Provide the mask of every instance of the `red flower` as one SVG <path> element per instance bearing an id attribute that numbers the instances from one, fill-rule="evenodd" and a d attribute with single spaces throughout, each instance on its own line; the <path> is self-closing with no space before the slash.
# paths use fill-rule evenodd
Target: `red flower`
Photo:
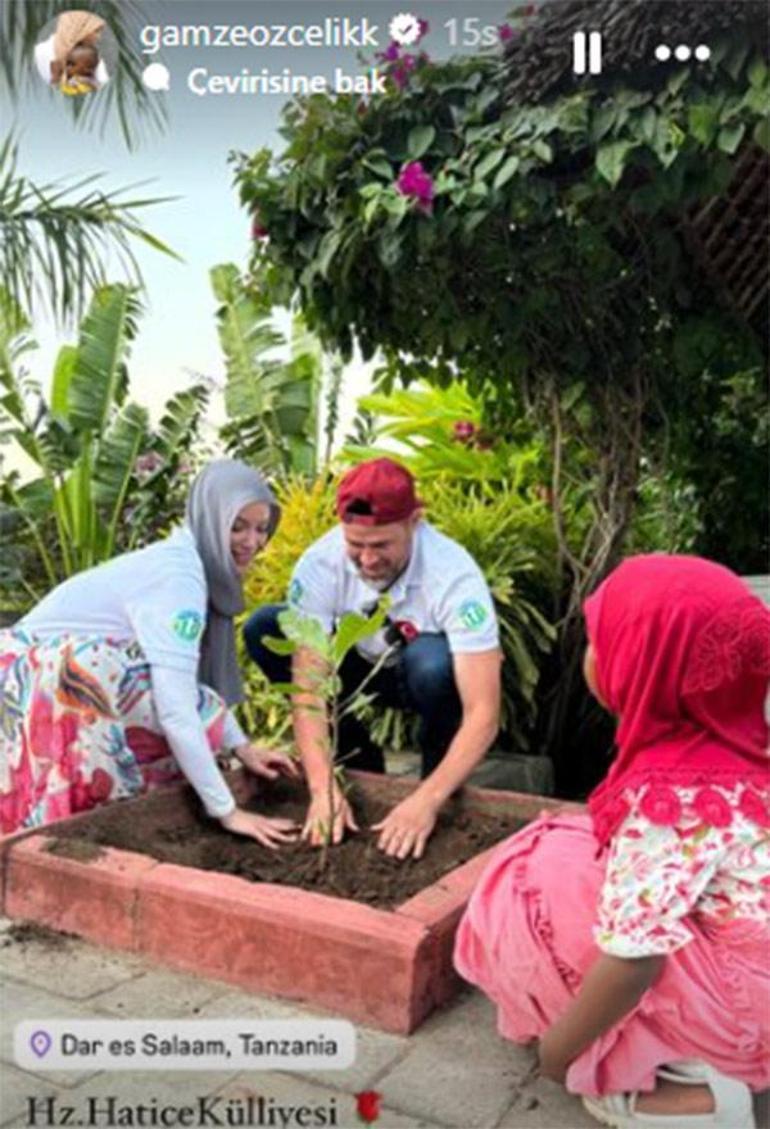
<path id="1" fill-rule="evenodd" d="M 262 224 L 259 212 L 255 211 L 253 215 L 251 231 L 251 236 L 253 240 L 265 238 L 269 235 L 268 229 Z"/>
<path id="2" fill-rule="evenodd" d="M 382 1096 L 378 1091 L 364 1091 L 355 1095 L 357 1103 L 357 1113 L 360 1120 L 368 1124 L 377 1120 L 380 1112 L 380 1104 Z"/>
<path id="3" fill-rule="evenodd" d="M 419 633 L 418 629 L 410 621 L 404 620 L 396 620 L 394 625 L 398 630 L 405 642 L 409 643 L 416 639 Z"/>
<path id="4" fill-rule="evenodd" d="M 671 788 L 663 786 L 650 785 L 640 803 L 640 812 L 652 823 L 658 825 L 671 825 L 677 823 L 681 816 L 681 804 L 679 798 Z"/>
<path id="5" fill-rule="evenodd" d="M 511 25 L 507 23 L 499 24 L 498 31 L 500 42 L 507 42 L 514 36 L 514 30 Z"/>
<path id="6" fill-rule="evenodd" d="M 715 827 L 722 827 L 729 826 L 732 821 L 732 813 L 729 805 L 720 793 L 711 788 L 703 788 L 696 795 L 693 802 L 693 807 L 703 822 Z"/>
<path id="7" fill-rule="evenodd" d="M 762 799 L 753 789 L 747 788 L 743 792 L 738 807 L 741 813 L 749 820 L 764 828 L 770 827 L 770 813 L 765 802 Z"/>
<path id="8" fill-rule="evenodd" d="M 466 443 L 472 439 L 476 431 L 476 427 L 472 421 L 462 420 L 455 423 L 453 427 L 453 437 L 456 441 Z"/>
<path id="9" fill-rule="evenodd" d="M 429 21 L 421 17 L 418 21 L 419 31 L 419 36 L 417 41 L 423 37 L 428 33 L 430 26 Z"/>
<path id="10" fill-rule="evenodd" d="M 421 161 L 413 161 L 404 166 L 399 175 L 396 184 L 397 191 L 403 195 L 415 198 L 420 209 L 429 214 L 432 209 L 432 203 L 434 195 L 434 186 L 432 177 L 424 169 Z"/>

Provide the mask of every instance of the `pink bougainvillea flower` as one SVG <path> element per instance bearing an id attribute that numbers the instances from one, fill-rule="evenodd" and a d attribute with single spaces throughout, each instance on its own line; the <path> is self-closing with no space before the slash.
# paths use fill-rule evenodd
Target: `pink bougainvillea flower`
<path id="1" fill-rule="evenodd" d="M 357 1113 L 360 1120 L 365 1123 L 372 1123 L 378 1119 L 380 1112 L 380 1105 L 382 1096 L 379 1092 L 371 1090 L 362 1092 L 355 1095 L 357 1104 Z"/>
<path id="2" fill-rule="evenodd" d="M 514 34 L 514 29 L 509 23 L 504 23 L 498 26 L 498 34 L 501 42 L 506 42 L 513 38 Z"/>
<path id="3" fill-rule="evenodd" d="M 414 55 L 408 54 L 404 54 L 399 61 L 397 65 L 391 68 L 389 72 L 389 76 L 398 88 L 402 90 L 408 83 L 410 74 L 417 67 L 417 59 Z"/>
<path id="4" fill-rule="evenodd" d="M 424 169 L 421 161 L 413 161 L 404 166 L 397 180 L 396 185 L 398 192 L 405 196 L 413 197 L 417 201 L 419 209 L 427 214 L 431 214 L 434 195 L 434 185 L 432 177 Z"/>
<path id="5" fill-rule="evenodd" d="M 466 420 L 456 421 L 453 427 L 453 437 L 456 441 L 466 443 L 472 439 L 476 432 L 475 424 L 471 421 Z"/>
<path id="6" fill-rule="evenodd" d="M 251 230 L 251 236 L 253 240 L 265 238 L 269 235 L 268 229 L 262 224 L 259 213 L 255 212 L 253 216 Z"/>
<path id="7" fill-rule="evenodd" d="M 430 25 L 428 20 L 421 18 L 418 21 L 419 30 L 419 34 L 417 42 L 422 38 L 428 33 L 430 29 Z"/>
<path id="8" fill-rule="evenodd" d="M 681 815 L 681 803 L 676 793 L 670 787 L 659 785 L 651 785 L 647 790 L 639 805 L 640 811 L 651 823 L 659 825 L 672 825 L 678 822 Z"/>
<path id="9" fill-rule="evenodd" d="M 730 807 L 726 799 L 714 789 L 706 787 L 699 790 L 693 801 L 693 807 L 702 821 L 714 827 L 725 827 L 730 825 L 732 821 L 732 815 Z"/>
<path id="10" fill-rule="evenodd" d="M 400 48 L 399 44 L 392 40 L 384 52 L 379 52 L 376 57 L 387 62 L 394 62 L 400 58 Z"/>

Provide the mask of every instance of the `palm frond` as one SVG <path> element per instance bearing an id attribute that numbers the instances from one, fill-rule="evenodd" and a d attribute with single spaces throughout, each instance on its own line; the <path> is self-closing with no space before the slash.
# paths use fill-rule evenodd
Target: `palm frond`
<path id="1" fill-rule="evenodd" d="M 81 317 L 90 293 L 106 283 L 105 261 L 114 256 L 129 285 L 140 287 L 143 279 L 132 249 L 132 239 L 150 242 L 155 248 L 176 258 L 175 252 L 140 225 L 136 212 L 165 201 L 169 198 L 130 198 L 130 187 L 105 193 L 95 186 L 102 174 L 90 175 L 71 185 L 49 183 L 38 185 L 18 172 L 18 147 L 10 136 L 0 147 L 0 273 L 11 302 L 33 313 L 38 306 L 48 309 L 59 323 Z"/>

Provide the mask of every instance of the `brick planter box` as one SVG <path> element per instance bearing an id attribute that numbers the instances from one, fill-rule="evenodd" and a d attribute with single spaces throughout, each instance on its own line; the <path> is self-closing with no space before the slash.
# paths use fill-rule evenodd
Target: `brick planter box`
<path id="1" fill-rule="evenodd" d="M 0 840 L 2 911 L 10 918 L 28 920 L 111 947 L 142 954 L 157 963 L 328 1010 L 369 1026 L 405 1035 L 414 1030 L 434 1008 L 452 998 L 461 983 L 451 965 L 453 939 L 460 916 L 491 850 L 481 853 L 391 911 L 286 886 L 252 883 L 242 878 L 163 863 L 135 853 L 105 847 L 98 858 L 88 862 L 57 856 L 47 850 L 59 827 L 71 827 L 91 817 L 86 812 L 60 824 Z M 460 801 L 466 809 L 511 816 L 512 822 L 535 818 L 541 811 L 572 806 L 537 796 L 467 788 Z M 415 788 L 415 781 L 353 772 L 362 787 L 394 803 Z M 131 805 L 159 805 L 169 817 L 190 816 L 182 800 L 183 784 L 126 802 Z M 230 780 L 241 800 L 251 788 L 250 780 L 237 773 Z"/>

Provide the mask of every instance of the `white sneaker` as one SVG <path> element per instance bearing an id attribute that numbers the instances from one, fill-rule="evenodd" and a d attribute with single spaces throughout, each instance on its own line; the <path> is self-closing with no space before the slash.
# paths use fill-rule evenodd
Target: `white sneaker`
<path id="1" fill-rule="evenodd" d="M 583 1097 L 583 1103 L 587 1111 L 603 1124 L 620 1129 L 638 1127 L 665 1129 L 755 1129 L 750 1090 L 745 1084 L 722 1074 L 704 1063 L 687 1061 L 676 1063 L 658 1070 L 658 1076 L 681 1084 L 708 1085 L 714 1098 L 714 1109 L 711 1113 L 674 1115 L 642 1113 L 635 1110 L 639 1093 L 613 1094 L 600 1097 Z"/>

